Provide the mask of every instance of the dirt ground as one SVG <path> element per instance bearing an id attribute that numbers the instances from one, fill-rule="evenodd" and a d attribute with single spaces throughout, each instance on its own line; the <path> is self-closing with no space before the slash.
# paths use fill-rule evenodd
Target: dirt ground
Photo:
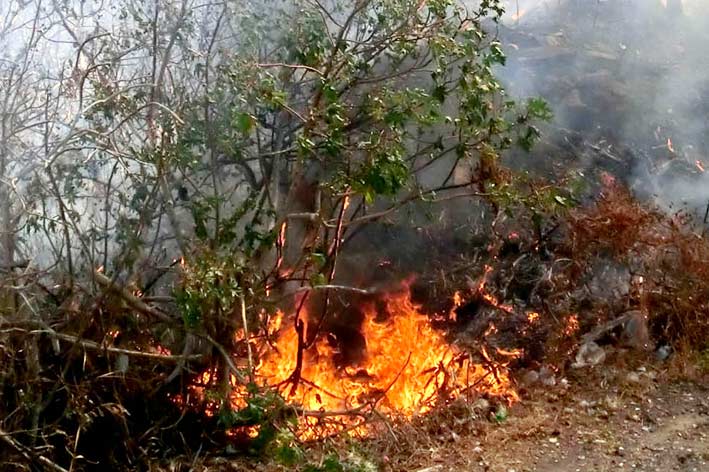
<path id="1" fill-rule="evenodd" d="M 498 425 L 488 422 L 468 435 L 452 434 L 447 442 L 443 436 L 426 448 L 415 451 L 405 460 L 389 464 L 387 470 L 428 472 L 445 471 L 541 472 L 608 471 L 709 471 L 709 384 L 704 381 L 665 381 L 661 373 L 647 367 L 631 370 L 600 367 L 603 372 L 573 372 L 574 379 L 551 386 L 541 386 L 531 389 L 520 403 L 511 410 L 509 417 Z"/>
<path id="2" fill-rule="evenodd" d="M 672 471 L 694 472 L 709 471 L 709 380 L 707 372 L 677 375 L 677 365 L 654 362 L 628 362 L 622 360 L 590 368 L 574 369 L 554 376 L 554 380 L 520 389 L 521 400 L 502 415 L 495 402 L 482 400 L 474 404 L 454 405 L 414 422 L 392 427 L 380 437 L 362 441 L 341 439 L 312 445 L 305 450 L 310 467 L 288 467 L 260 462 L 247 464 L 224 458 L 209 462 L 205 470 L 256 471 L 293 470 L 325 471 L 446 472 L 469 471 L 501 472 Z M 323 458 L 334 453 L 350 466 L 332 469 L 322 466 Z"/>

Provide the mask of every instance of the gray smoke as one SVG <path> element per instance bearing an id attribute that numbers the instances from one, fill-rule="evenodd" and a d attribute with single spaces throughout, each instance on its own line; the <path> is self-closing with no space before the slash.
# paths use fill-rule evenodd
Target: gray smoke
<path id="1" fill-rule="evenodd" d="M 549 102 L 555 113 L 555 120 L 545 130 L 545 140 L 531 156 L 513 155 L 513 164 L 549 173 L 576 170 L 586 174 L 606 170 L 618 175 L 642 198 L 648 199 L 669 212 L 685 207 L 702 217 L 709 198 L 709 173 L 702 172 L 702 167 L 709 169 L 709 54 L 705 51 L 709 41 L 709 3 L 699 0 L 609 0 L 600 2 L 573 0 L 521 0 L 507 2 L 507 11 L 500 33 L 509 54 L 508 64 L 499 71 L 511 94 L 516 97 L 540 95 Z"/>

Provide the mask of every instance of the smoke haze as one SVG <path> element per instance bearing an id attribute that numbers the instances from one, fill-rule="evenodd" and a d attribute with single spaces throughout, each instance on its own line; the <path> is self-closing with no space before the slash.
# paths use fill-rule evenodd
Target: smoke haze
<path id="1" fill-rule="evenodd" d="M 668 1 L 609 0 L 601 2 L 521 0 L 507 3 L 507 13 L 499 32 L 509 54 L 508 64 L 499 71 L 511 94 L 516 97 L 540 95 L 549 102 L 556 117 L 545 131 L 545 141 L 529 156 L 512 158 L 516 165 L 550 172 L 576 170 L 586 173 L 608 170 L 619 176 L 642 198 L 650 199 L 665 210 L 674 211 L 684 206 L 702 216 L 709 199 L 709 175 L 702 170 L 709 167 L 709 56 L 705 53 L 709 40 L 709 4 L 698 0 Z"/>

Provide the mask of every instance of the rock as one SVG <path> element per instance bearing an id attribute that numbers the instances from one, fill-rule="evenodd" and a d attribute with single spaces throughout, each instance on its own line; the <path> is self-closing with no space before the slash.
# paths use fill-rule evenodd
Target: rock
<path id="1" fill-rule="evenodd" d="M 623 346 L 639 349 L 647 350 L 650 346 L 650 337 L 647 322 L 647 318 L 641 311 L 635 310 L 626 313 L 625 315 L 627 319 L 623 325 L 623 330 L 621 338 L 621 342 Z"/>
<path id="2" fill-rule="evenodd" d="M 641 379 L 639 374 L 635 372 L 631 372 L 627 374 L 626 379 L 628 382 L 633 383 L 640 383 Z"/>
<path id="3" fill-rule="evenodd" d="M 578 368 L 597 365 L 603 362 L 606 357 L 606 352 L 598 344 L 593 341 L 588 341 L 581 345 L 575 359 L 575 363 L 573 363 L 571 367 Z"/>
<path id="4" fill-rule="evenodd" d="M 659 361 L 666 361 L 670 357 L 672 353 L 672 349 L 671 346 L 667 345 L 660 345 L 655 352 L 655 358 Z"/>
<path id="5" fill-rule="evenodd" d="M 554 373 L 548 366 L 543 366 L 539 372 L 539 378 L 544 386 L 552 387 L 556 385 L 556 378 Z"/>
<path id="6" fill-rule="evenodd" d="M 530 386 L 536 384 L 539 380 L 539 375 L 537 371 L 533 370 L 528 370 L 528 371 L 524 373 L 521 380 L 523 385 L 526 386 Z"/>
<path id="7" fill-rule="evenodd" d="M 484 398 L 480 398 L 474 402 L 472 406 L 474 410 L 479 412 L 482 411 L 484 412 L 489 410 L 490 408 L 490 402 Z"/>

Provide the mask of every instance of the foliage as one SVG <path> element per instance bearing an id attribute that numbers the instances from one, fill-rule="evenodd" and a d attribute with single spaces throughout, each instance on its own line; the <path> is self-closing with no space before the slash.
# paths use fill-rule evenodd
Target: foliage
<path id="1" fill-rule="evenodd" d="M 264 315 L 287 297 L 294 282 L 304 286 L 333 282 L 334 267 L 346 241 L 363 226 L 416 201 L 445 198 L 457 190 L 478 194 L 494 207 L 565 207 L 565 194 L 548 190 L 518 191 L 524 180 L 501 167 L 499 155 L 514 144 L 528 149 L 539 136 L 535 121 L 551 117 L 548 107 L 537 99 L 519 105 L 508 99 L 493 71 L 505 62 L 503 48 L 492 32 L 503 11 L 500 0 L 485 0 L 475 5 L 455 0 L 273 1 L 209 4 L 192 9 L 190 2 L 120 0 L 104 11 L 99 3 L 68 1 L 49 6 L 17 0 L 2 6 L 6 18 L 35 18 L 17 29 L 0 30 L 0 42 L 23 41 L 22 47 L 4 49 L 0 62 L 2 115 L 12 117 L 0 138 L 0 219 L 4 226 L 1 263 L 13 263 L 16 256 L 29 259 L 34 270 L 2 279 L 10 294 L 3 323 L 3 384 L 22 386 L 7 395 L 4 427 L 23 432 L 20 441 L 37 446 L 68 469 L 160 458 L 148 440 L 173 453 L 188 452 L 188 441 L 177 439 L 185 428 L 193 441 L 212 440 L 235 425 L 249 423 L 259 427 L 252 452 L 276 455 L 283 464 L 303 459 L 287 429 L 292 417 L 276 392 L 255 391 L 241 411 L 226 409 L 230 376 L 242 373 L 228 364 L 249 347 L 246 334 L 263 335 Z M 222 413 L 196 427 L 194 387 L 221 401 Z M 121 449 L 91 448 L 106 422 Z M 332 460 L 316 466 L 316 470 L 362 470 Z M 478 169 L 468 182 L 453 177 L 460 165 Z M 215 373 L 205 387 L 197 373 L 207 369 Z M 54 48 L 57 37 L 70 38 L 63 50 Z"/>

